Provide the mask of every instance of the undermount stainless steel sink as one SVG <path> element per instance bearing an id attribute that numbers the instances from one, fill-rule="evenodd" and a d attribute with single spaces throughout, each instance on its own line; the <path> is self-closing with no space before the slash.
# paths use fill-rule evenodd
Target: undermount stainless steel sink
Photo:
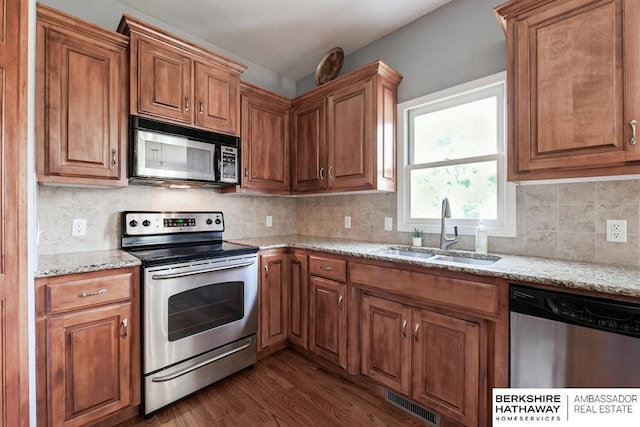
<path id="1" fill-rule="evenodd" d="M 451 263 L 465 264 L 474 265 L 491 265 L 495 263 L 498 259 L 488 259 L 467 257 L 461 256 L 439 255 L 435 255 L 428 259 L 432 261 Z"/>
<path id="2" fill-rule="evenodd" d="M 476 266 L 491 265 L 500 259 L 499 257 L 477 258 L 470 256 L 436 254 L 404 249 L 385 249 L 376 253 L 383 255 L 390 255 L 417 258 L 429 261 L 451 264 L 476 265 Z"/>
<path id="3" fill-rule="evenodd" d="M 405 256 L 410 257 L 426 259 L 432 258 L 434 255 L 430 253 L 420 252 L 408 250 L 394 249 L 388 249 L 381 251 L 377 252 L 378 254 L 389 255 Z"/>

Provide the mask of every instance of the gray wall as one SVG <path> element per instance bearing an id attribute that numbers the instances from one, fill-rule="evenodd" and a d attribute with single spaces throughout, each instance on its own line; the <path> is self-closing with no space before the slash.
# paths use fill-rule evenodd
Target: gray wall
<path id="1" fill-rule="evenodd" d="M 164 29 L 178 36 L 191 41 L 222 55 L 235 60 L 248 66 L 247 70 L 240 76 L 243 80 L 288 97 L 293 97 L 295 93 L 295 82 L 258 65 L 248 61 L 228 51 L 189 34 L 182 29 L 176 28 L 127 6 L 115 0 L 38 0 L 42 3 L 77 17 L 111 30 L 116 30 L 120 21 L 122 14 L 127 14 L 138 17 L 151 24 Z"/>
<path id="2" fill-rule="evenodd" d="M 504 35 L 493 12 L 493 8 L 504 1 L 500 0 L 454 0 L 433 12 L 382 38 L 347 56 L 340 74 L 344 74 L 378 59 L 382 60 L 403 75 L 403 80 L 399 86 L 398 101 L 401 102 L 505 70 L 506 66 L 506 43 Z M 301 94 L 315 87 L 314 75 L 312 74 L 296 82 L 296 95 Z"/>

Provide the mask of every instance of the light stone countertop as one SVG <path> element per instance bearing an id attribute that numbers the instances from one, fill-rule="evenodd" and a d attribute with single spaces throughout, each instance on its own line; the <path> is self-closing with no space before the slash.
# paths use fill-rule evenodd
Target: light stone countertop
<path id="1" fill-rule="evenodd" d="M 640 268 L 576 262 L 543 258 L 495 254 L 502 258 L 491 265 L 455 265 L 406 256 L 380 254 L 376 252 L 390 248 L 407 248 L 407 246 L 369 242 L 362 242 L 306 236 L 290 235 L 251 239 L 232 240 L 236 243 L 259 246 L 261 250 L 287 247 L 317 251 L 326 253 L 399 263 L 474 274 L 482 276 L 497 277 L 511 281 L 554 286 L 560 288 L 586 290 L 616 295 L 640 298 Z M 443 251 L 431 248 L 421 248 L 434 253 L 461 254 L 472 255 L 467 251 Z"/>
<path id="2" fill-rule="evenodd" d="M 68 274 L 80 273 L 105 270 L 126 267 L 138 266 L 142 263 L 139 259 L 122 250 L 105 250 L 103 251 L 96 251 L 42 255 L 38 257 L 38 262 L 35 274 L 35 278 L 39 278 L 63 275 Z"/>
<path id="3" fill-rule="evenodd" d="M 502 258 L 491 265 L 453 265 L 419 258 L 381 254 L 377 252 L 391 248 L 407 248 L 407 246 L 372 242 L 365 242 L 297 235 L 288 235 L 250 239 L 230 239 L 235 243 L 258 246 L 262 250 L 281 248 L 295 248 L 346 256 L 399 263 L 437 269 L 475 274 L 480 276 L 497 277 L 512 281 L 555 286 L 559 288 L 588 290 L 608 294 L 640 298 L 640 268 L 575 262 L 552 259 L 496 254 Z M 122 250 L 108 250 L 49 255 L 40 255 L 35 278 L 103 270 L 141 265 L 139 259 Z M 437 253 L 473 255 L 471 251 L 442 251 L 431 248 L 422 248 L 422 250 Z"/>

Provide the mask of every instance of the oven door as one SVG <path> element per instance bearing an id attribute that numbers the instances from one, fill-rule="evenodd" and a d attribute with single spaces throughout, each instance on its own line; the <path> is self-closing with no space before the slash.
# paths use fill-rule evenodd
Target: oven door
<path id="1" fill-rule="evenodd" d="M 193 263 L 145 268 L 144 289 L 144 375 L 256 333 L 257 329 L 257 255 L 233 257 L 199 261 Z"/>

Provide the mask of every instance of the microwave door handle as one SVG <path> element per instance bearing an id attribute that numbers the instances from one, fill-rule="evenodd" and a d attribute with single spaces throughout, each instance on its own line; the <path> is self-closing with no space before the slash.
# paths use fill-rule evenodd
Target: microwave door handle
<path id="1" fill-rule="evenodd" d="M 171 279 L 212 272 L 225 270 L 237 268 L 246 267 L 254 264 L 254 261 L 249 261 L 249 262 L 217 267 L 196 270 L 180 273 L 170 274 L 156 275 L 152 275 L 152 280 L 162 280 Z"/>

